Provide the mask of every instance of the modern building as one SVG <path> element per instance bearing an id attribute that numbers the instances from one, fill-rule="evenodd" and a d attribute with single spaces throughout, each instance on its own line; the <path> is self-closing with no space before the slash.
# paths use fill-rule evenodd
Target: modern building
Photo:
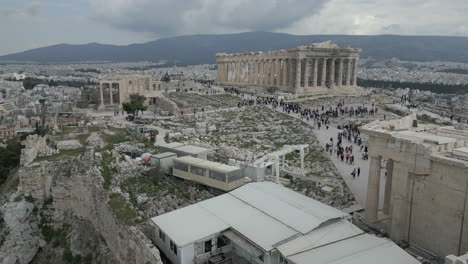
<path id="1" fill-rule="evenodd" d="M 202 184 L 223 191 L 230 191 L 243 185 L 246 181 L 243 176 L 243 173 L 241 168 L 220 163 L 197 158 L 190 156 L 184 156 L 182 157 L 173 159 L 173 175 L 180 178 Z"/>
<path id="2" fill-rule="evenodd" d="M 159 146 L 161 152 L 171 152 L 176 153 L 178 157 L 189 156 L 190 156 L 206 160 L 208 155 L 209 154 L 213 152 L 213 149 L 191 144 L 186 144 L 178 142 L 173 142 Z"/>
<path id="3" fill-rule="evenodd" d="M 104 109 L 108 106 L 119 109 L 122 109 L 122 103 L 129 102 L 131 94 L 138 94 L 146 97 L 145 105 L 151 105 L 156 103 L 156 98 L 162 96 L 162 82 L 153 80 L 151 76 L 136 74 L 121 74 L 111 79 L 99 80 L 100 96 L 100 109 Z"/>
<path id="4" fill-rule="evenodd" d="M 155 243 L 173 264 L 204 263 L 244 263 L 271 264 L 282 263 L 309 264 L 313 263 L 322 264 L 359 264 L 368 263 L 391 264 L 415 264 L 420 263 L 389 240 L 373 236 L 365 233 L 350 222 L 350 215 L 272 182 L 249 183 L 229 193 L 152 218 L 155 228 Z"/>
<path id="5" fill-rule="evenodd" d="M 415 113 L 399 120 L 383 121 L 375 121 L 361 127 L 362 132 L 369 136 L 368 143 L 369 147 L 370 165 L 367 196 L 365 210 L 365 220 L 387 230 L 393 240 L 399 242 L 404 242 L 413 247 L 421 248 L 441 257 L 448 255 L 460 255 L 468 252 L 468 128 L 458 127 L 440 127 L 436 125 L 423 125 L 418 122 Z M 379 189 L 381 184 L 385 185 L 383 208 L 379 211 Z"/>
<path id="6" fill-rule="evenodd" d="M 267 52 L 251 52 L 231 54 L 221 53 L 217 54 L 217 83 L 228 85 L 271 86 L 281 88 L 281 90 L 296 94 L 301 93 L 335 90 L 339 91 L 344 89 L 357 87 L 357 75 L 359 55 L 362 49 L 352 48 L 348 46 L 342 47 L 329 41 L 321 43 L 317 43 L 307 46 L 302 46 L 292 49 Z"/>

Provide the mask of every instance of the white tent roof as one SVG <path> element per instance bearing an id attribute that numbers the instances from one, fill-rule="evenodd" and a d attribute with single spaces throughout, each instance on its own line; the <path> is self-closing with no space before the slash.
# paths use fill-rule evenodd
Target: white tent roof
<path id="1" fill-rule="evenodd" d="M 277 184 L 269 182 L 249 183 L 229 193 L 153 218 L 153 222 L 158 226 L 180 247 L 200 240 L 211 234 L 217 233 L 225 229 L 231 228 L 265 251 L 269 251 L 285 241 L 303 235 L 303 232 L 316 228 L 321 224 L 332 219 L 348 217 L 347 214 L 309 198 Z"/>
<path id="2" fill-rule="evenodd" d="M 407 253 L 390 240 L 380 238 L 367 234 L 361 234 L 347 239 L 326 245 L 287 257 L 296 264 L 308 264 L 312 263 L 317 264 L 373 264 L 377 263 L 382 264 L 419 264 L 421 263 Z"/>
<path id="3" fill-rule="evenodd" d="M 229 226 L 198 204 L 194 204 L 151 219 L 162 231 L 170 237 L 173 242 L 179 246 L 183 246 L 207 237 L 211 235 L 222 231 L 230 227 Z"/>
<path id="4" fill-rule="evenodd" d="M 355 226 L 347 220 L 336 220 L 338 221 L 329 224 L 325 226 L 319 228 L 303 236 L 298 237 L 286 243 L 279 246 L 278 249 L 283 256 L 287 257 L 316 248 L 338 241 L 365 233 L 362 230 Z"/>

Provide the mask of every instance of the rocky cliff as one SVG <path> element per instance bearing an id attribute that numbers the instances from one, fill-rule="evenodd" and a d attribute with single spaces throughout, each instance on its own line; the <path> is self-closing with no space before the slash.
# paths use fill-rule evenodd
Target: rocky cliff
<path id="1" fill-rule="evenodd" d="M 83 153 L 75 156 L 57 155 L 57 153 L 50 153 L 45 138 L 38 138 L 34 136 L 26 141 L 22 156 L 22 165 L 19 170 L 19 184 L 17 193 L 9 197 L 9 201 L 0 208 L 2 215 L 0 225 L 8 226 L 0 237 L 0 254 L 1 263 L 30 263 L 35 258 L 45 258 L 40 256 L 42 251 L 52 251 L 61 244 L 67 244 L 62 255 L 65 262 L 77 256 L 84 254 L 73 241 L 80 229 L 76 223 L 82 221 L 90 225 L 88 229 L 93 230 L 103 238 L 103 247 L 110 252 L 110 256 L 102 261 L 110 263 L 162 263 L 157 249 L 145 235 L 135 227 L 126 225 L 120 222 L 109 205 L 109 194 L 103 189 L 100 165 L 100 155 L 95 155 L 93 146 L 88 146 Z M 53 154 L 50 159 L 36 159 L 40 153 Z M 46 247 L 44 239 L 50 243 L 55 245 Z M 26 201 L 19 201 L 21 197 L 28 197 Z M 91 254 L 87 261 L 93 262 Z M 42 228 L 42 234 L 38 232 Z"/>

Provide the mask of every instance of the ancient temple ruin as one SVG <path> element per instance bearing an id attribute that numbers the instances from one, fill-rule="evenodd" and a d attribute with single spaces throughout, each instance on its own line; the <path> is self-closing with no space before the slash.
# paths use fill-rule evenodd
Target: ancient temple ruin
<path id="1" fill-rule="evenodd" d="M 401 242 L 418 247 L 442 257 L 451 254 L 460 255 L 468 251 L 468 211 L 466 207 L 468 199 L 468 132 L 467 128 L 448 126 L 442 127 L 431 124 L 420 124 L 416 118 L 416 113 L 398 120 L 384 121 L 374 121 L 362 127 L 362 132 L 369 136 L 369 150 L 370 162 L 368 188 L 364 220 L 386 230 L 394 241 Z M 383 208 L 379 208 L 379 190 L 381 184 L 385 184 L 385 192 L 383 204 Z"/>
<path id="2" fill-rule="evenodd" d="M 153 80 L 151 76 L 138 74 L 122 74 L 110 79 L 103 79 L 99 81 L 100 97 L 100 110 L 104 109 L 108 106 L 120 109 L 122 103 L 129 102 L 131 94 L 137 94 L 145 96 L 146 98 L 145 104 L 150 105 L 156 103 L 156 98 L 162 96 L 162 82 Z"/>
<path id="3" fill-rule="evenodd" d="M 304 93 L 332 89 L 339 89 L 352 88 L 357 86 L 357 73 L 359 56 L 361 49 L 348 47 L 350 46 L 341 47 L 329 41 L 321 43 L 317 43 L 307 46 L 300 46 L 294 49 L 265 52 L 251 52 L 230 54 L 222 53 L 217 54 L 217 63 L 218 67 L 217 80 L 219 84 L 230 84 L 256 86 L 273 86 L 292 93 Z"/>

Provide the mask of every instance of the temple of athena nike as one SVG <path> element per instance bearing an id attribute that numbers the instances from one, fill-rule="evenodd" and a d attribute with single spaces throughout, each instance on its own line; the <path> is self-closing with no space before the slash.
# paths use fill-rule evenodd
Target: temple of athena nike
<path id="1" fill-rule="evenodd" d="M 341 47 L 329 41 L 317 43 L 307 46 L 300 46 L 294 49 L 265 52 L 251 52 L 230 54 L 222 53 L 217 54 L 217 80 L 218 84 L 231 85 L 260 86 L 272 86 L 277 87 L 284 91 L 294 93 L 307 93 L 327 90 L 331 89 L 338 90 L 353 88 L 357 87 L 357 73 L 359 56 L 361 49 L 348 47 L 350 46 Z"/>

